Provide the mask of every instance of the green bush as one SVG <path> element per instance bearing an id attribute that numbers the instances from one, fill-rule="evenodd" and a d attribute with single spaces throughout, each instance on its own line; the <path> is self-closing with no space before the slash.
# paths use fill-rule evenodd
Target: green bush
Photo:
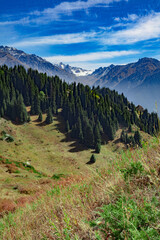
<path id="1" fill-rule="evenodd" d="M 110 239 L 113 239 L 119 240 L 124 239 L 145 240 L 150 239 L 159 240 L 159 235 L 157 226 L 158 220 L 160 216 L 160 211 L 157 210 L 155 202 L 148 203 L 143 198 L 140 204 L 137 204 L 135 200 L 120 196 L 119 200 L 115 203 L 111 203 L 102 207 L 100 212 L 98 212 L 99 217 L 95 221 L 91 221 L 90 224 L 91 227 L 96 227 L 101 233 L 105 235 L 105 238 L 110 233 L 113 238 Z"/>
<path id="2" fill-rule="evenodd" d="M 10 135 L 8 134 L 4 131 L 2 131 L 1 135 L 2 133 L 2 140 L 8 142 L 13 142 L 14 140 L 14 138 Z"/>
<path id="3" fill-rule="evenodd" d="M 64 174 L 54 174 L 51 178 L 55 180 L 58 180 L 62 177 L 64 177 Z"/>
<path id="4" fill-rule="evenodd" d="M 122 174 L 123 173 L 125 181 L 126 180 L 128 179 L 128 178 L 138 174 L 141 174 L 144 170 L 144 169 L 141 163 L 139 162 L 132 162 L 129 167 L 122 169 L 121 170 Z"/>

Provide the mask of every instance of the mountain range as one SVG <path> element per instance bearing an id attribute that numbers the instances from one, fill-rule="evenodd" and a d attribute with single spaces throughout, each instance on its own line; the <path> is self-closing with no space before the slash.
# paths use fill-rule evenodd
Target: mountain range
<path id="1" fill-rule="evenodd" d="M 68 82 L 74 82 L 72 81 L 80 82 L 93 86 L 108 87 L 108 88 L 117 90 L 120 93 L 124 93 L 127 98 L 131 101 L 138 105 L 139 104 L 146 108 L 150 111 L 156 110 L 155 103 L 157 103 L 158 107 L 158 111 L 160 111 L 160 93 L 160 63 L 157 59 L 149 58 L 143 58 L 138 60 L 137 62 L 124 65 L 111 65 L 107 67 L 101 67 L 97 69 L 93 72 L 89 70 L 86 70 L 61 63 L 57 64 L 53 64 L 49 62 L 44 59 L 33 54 L 28 54 L 22 51 L 15 48 L 5 46 L 7 47 L 0 46 L 0 66 L 5 64 L 10 67 L 17 65 L 23 65 L 26 69 L 30 68 L 38 70 L 39 72 L 46 73 L 50 76 L 54 75 L 58 75 L 62 79 Z"/>
<path id="2" fill-rule="evenodd" d="M 76 76 L 71 72 L 67 71 L 64 69 L 63 69 L 57 65 L 53 65 L 53 64 L 40 57 L 35 55 L 36 54 L 28 54 L 22 51 L 15 48 L 4 46 L 6 47 L 0 46 L 0 65 L 4 65 L 5 63 L 8 67 L 12 67 L 16 65 L 21 65 L 25 67 L 26 69 L 31 68 L 43 73 L 47 73 L 47 75 L 52 76 L 56 75 L 60 77 L 62 79 L 68 81 L 66 82 L 71 82 L 76 80 Z"/>

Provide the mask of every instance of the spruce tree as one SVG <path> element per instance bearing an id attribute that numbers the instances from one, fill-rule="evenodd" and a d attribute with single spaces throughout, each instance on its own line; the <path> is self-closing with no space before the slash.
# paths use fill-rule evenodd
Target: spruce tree
<path id="1" fill-rule="evenodd" d="M 50 106 L 47 112 L 46 123 L 49 124 L 53 122 L 53 118 L 51 109 Z"/>
<path id="2" fill-rule="evenodd" d="M 101 149 L 101 144 L 99 143 L 97 143 L 95 147 L 95 151 L 96 153 L 100 153 Z"/>
<path id="3" fill-rule="evenodd" d="M 124 144 L 125 140 L 125 134 L 124 130 L 122 130 L 120 138 L 122 143 L 123 142 Z"/>
<path id="4" fill-rule="evenodd" d="M 85 131 L 84 134 L 84 142 L 87 147 L 92 148 L 94 147 L 94 136 L 92 127 L 91 127 L 89 123 L 88 126 L 87 126 Z"/>
<path id="5" fill-rule="evenodd" d="M 29 113 L 28 115 L 27 122 L 30 122 L 31 120 Z"/>
<path id="6" fill-rule="evenodd" d="M 4 117 L 4 111 L 2 106 L 0 109 L 0 116 L 3 117 Z"/>
<path id="7" fill-rule="evenodd" d="M 34 106 L 35 104 L 34 109 L 36 115 L 40 113 L 41 109 L 40 111 L 40 101 L 39 96 L 36 96 L 34 100 Z"/>
<path id="8" fill-rule="evenodd" d="M 132 125 L 130 123 L 128 130 L 129 133 L 132 133 L 133 132 Z"/>
<path id="9" fill-rule="evenodd" d="M 130 137 L 130 138 L 132 146 L 134 147 L 135 145 L 135 140 L 133 136 Z"/>
<path id="10" fill-rule="evenodd" d="M 96 125 L 95 130 L 95 135 L 94 133 L 95 137 L 95 149 L 96 153 L 100 153 L 101 147 L 101 136 L 100 131 L 98 127 L 98 125 Z"/>
<path id="11" fill-rule="evenodd" d="M 15 108 L 16 112 L 17 120 L 21 123 L 27 122 L 28 116 L 25 105 L 24 104 L 22 95 L 19 95 L 19 96 L 16 103 Z"/>
<path id="12" fill-rule="evenodd" d="M 35 114 L 35 105 L 34 100 L 33 98 L 31 105 L 31 109 L 30 114 L 33 115 Z"/>
<path id="13" fill-rule="evenodd" d="M 101 143 L 101 136 L 100 131 L 98 127 L 98 125 L 96 125 L 95 130 L 95 135 L 94 133 L 95 137 L 95 144 L 99 143 L 100 145 Z"/>
<path id="14" fill-rule="evenodd" d="M 140 147 L 141 145 L 141 136 L 138 130 L 137 130 L 134 135 L 134 137 L 135 143 L 139 145 Z"/>
<path id="15" fill-rule="evenodd" d="M 43 121 L 43 118 L 41 110 L 38 117 L 38 121 L 41 122 Z"/>
<path id="16" fill-rule="evenodd" d="M 78 117 L 77 126 L 77 137 L 80 141 L 82 143 L 84 139 L 82 129 L 82 125 L 80 117 Z"/>
<path id="17" fill-rule="evenodd" d="M 68 120 L 66 122 L 66 132 L 69 132 L 70 128 Z"/>

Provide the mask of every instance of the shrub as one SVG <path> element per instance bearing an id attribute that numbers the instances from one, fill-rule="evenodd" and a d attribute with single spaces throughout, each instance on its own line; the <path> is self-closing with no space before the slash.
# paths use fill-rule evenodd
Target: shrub
<path id="1" fill-rule="evenodd" d="M 10 135 L 8 134 L 4 131 L 2 131 L 1 135 L 2 133 L 2 140 L 8 142 L 13 142 L 14 140 L 14 138 Z"/>
<path id="2" fill-rule="evenodd" d="M 144 169 L 141 163 L 139 162 L 133 162 L 129 164 L 131 165 L 127 168 L 122 169 L 121 171 L 124 175 L 124 179 L 126 180 L 130 177 L 134 175 L 138 175 L 136 174 L 141 173 L 145 170 Z"/>
<path id="3" fill-rule="evenodd" d="M 51 178 L 55 180 L 58 180 L 62 177 L 64 177 L 64 174 L 54 174 Z"/>
<path id="4" fill-rule="evenodd" d="M 154 202 L 150 203 L 146 202 L 145 199 L 142 200 L 141 205 L 136 203 L 133 199 L 120 196 L 119 200 L 115 203 L 111 203 L 108 205 L 104 205 L 98 213 L 99 217 L 94 221 L 90 221 L 90 226 L 98 228 L 105 236 L 104 240 L 109 234 L 115 239 L 119 240 L 126 239 L 134 239 L 139 240 L 144 239 L 152 239 L 157 240 L 159 239 L 159 235 L 158 231 L 156 227 L 158 220 L 160 216 L 160 212 L 156 208 Z"/>

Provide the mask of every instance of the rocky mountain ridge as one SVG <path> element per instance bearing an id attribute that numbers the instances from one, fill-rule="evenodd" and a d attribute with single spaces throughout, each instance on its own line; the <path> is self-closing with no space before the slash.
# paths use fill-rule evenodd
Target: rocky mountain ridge
<path id="1" fill-rule="evenodd" d="M 57 66 L 34 54 L 28 54 L 22 51 L 15 48 L 9 47 L 0 46 L 0 65 L 4 65 L 5 63 L 8 67 L 12 67 L 16 65 L 21 65 L 25 67 L 26 69 L 31 68 L 43 73 L 47 73 L 47 75 L 52 76 L 58 75 L 61 79 L 68 81 L 66 82 L 71 82 L 76 80 L 76 76 L 72 73 L 65 70 Z"/>

